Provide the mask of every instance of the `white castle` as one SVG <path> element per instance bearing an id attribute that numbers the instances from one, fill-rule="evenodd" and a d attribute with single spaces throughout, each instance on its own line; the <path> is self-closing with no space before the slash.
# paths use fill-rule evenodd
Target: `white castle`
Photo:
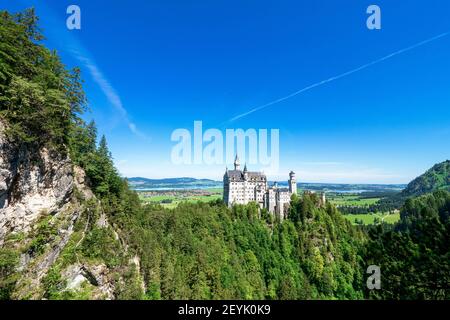
<path id="1" fill-rule="evenodd" d="M 250 202 L 257 202 L 261 208 L 265 208 L 270 212 L 276 214 L 280 219 L 284 219 L 287 215 L 287 210 L 289 207 L 291 195 L 297 193 L 297 185 L 294 171 L 289 172 L 288 188 L 279 188 L 277 183 L 269 187 L 266 175 L 261 172 L 251 172 L 247 170 L 246 164 L 243 171 L 240 170 L 240 163 L 237 154 L 234 163 L 234 170 L 230 170 L 226 169 L 223 180 L 223 198 L 225 203 L 229 206 L 236 204 L 246 204 Z"/>

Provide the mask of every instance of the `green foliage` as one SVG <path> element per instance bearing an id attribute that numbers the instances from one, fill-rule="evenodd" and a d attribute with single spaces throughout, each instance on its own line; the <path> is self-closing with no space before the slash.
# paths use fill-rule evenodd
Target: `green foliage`
<path id="1" fill-rule="evenodd" d="M 138 271 L 133 265 L 124 269 L 121 275 L 124 281 L 119 283 L 116 296 L 120 300 L 142 300 L 148 298 L 144 294 L 141 285 L 143 280 L 139 276 Z"/>
<path id="2" fill-rule="evenodd" d="M 445 191 L 437 191 L 437 192 L 408 200 L 401 212 L 401 220 L 393 229 L 386 226 L 379 226 L 370 230 L 370 241 L 367 247 L 366 257 L 368 265 L 373 264 L 380 266 L 382 274 L 382 290 L 374 290 L 367 293 L 370 298 L 383 299 L 450 299 L 450 254 L 448 246 L 450 242 L 450 193 Z"/>
<path id="3" fill-rule="evenodd" d="M 61 278 L 60 270 L 56 267 L 52 267 L 48 272 L 41 282 L 43 286 L 44 292 L 44 298 L 53 300 L 57 300 L 61 298 L 61 293 L 65 287 L 65 281 Z"/>
<path id="4" fill-rule="evenodd" d="M 85 237 L 83 241 L 81 250 L 83 255 L 84 256 L 91 259 L 96 259 L 105 262 L 108 267 L 114 267 L 120 265 L 122 262 L 123 257 L 122 256 L 120 243 L 114 238 L 114 234 L 110 228 L 102 228 L 94 227 Z"/>
<path id="5" fill-rule="evenodd" d="M 409 183 L 407 187 L 402 191 L 402 196 L 407 197 L 423 195 L 423 194 L 433 192 L 437 190 L 450 190 L 450 159 L 441 163 L 435 165 L 430 169 L 422 175 L 418 177 Z"/>
<path id="6" fill-rule="evenodd" d="M 147 287 L 146 299 L 302 299 L 353 298 L 362 297 L 362 290 L 353 290 L 353 283 L 361 279 L 358 255 L 357 239 L 364 236 L 357 231 L 331 207 L 322 209 L 315 206 L 311 198 L 297 199 L 291 213 L 292 217 L 303 215 L 312 219 L 311 224 L 289 221 L 268 225 L 265 220 L 260 218 L 257 205 L 235 206 L 230 210 L 220 202 L 202 203 L 183 203 L 172 210 L 153 205 L 118 216 L 116 221 L 129 236 L 128 240 L 141 258 L 142 270 Z M 336 222 L 335 226 L 326 224 Z M 320 242 L 326 238 L 326 244 Z M 306 210 L 299 213 L 300 208 Z"/>
<path id="7" fill-rule="evenodd" d="M 314 298 L 324 298 L 353 299 L 362 297 L 362 277 L 360 261 L 360 257 L 365 240 L 365 235 L 342 216 L 335 207 L 329 204 L 324 208 L 318 207 L 318 199 L 314 194 L 301 198 L 294 198 L 291 203 L 290 218 L 294 221 L 298 234 L 299 247 L 297 252 L 302 262 L 301 266 L 306 277 Z"/>
<path id="8" fill-rule="evenodd" d="M 5 248 L 0 248 L 0 300 L 9 300 L 14 289 L 16 281 L 18 280 L 18 275 L 15 269 L 19 261 L 19 254 L 16 250 Z"/>
<path id="9" fill-rule="evenodd" d="M 72 132 L 70 136 L 70 140 L 69 147 L 73 162 L 81 167 L 85 167 L 90 162 L 90 158 L 96 153 L 97 129 L 94 121 L 92 121 L 86 125 L 83 121 L 76 126 L 74 126 Z"/>
<path id="10" fill-rule="evenodd" d="M 58 233 L 58 231 L 55 225 L 51 223 L 52 216 L 48 216 L 44 213 L 42 219 L 37 224 L 35 229 L 31 235 L 33 239 L 28 248 L 28 253 L 32 255 L 38 255 L 42 254 L 45 250 L 46 246 Z"/>
<path id="11" fill-rule="evenodd" d="M 107 146 L 106 139 L 103 135 L 96 151 L 86 154 L 86 159 L 81 163 L 86 172 L 86 173 L 90 180 L 93 190 L 98 196 L 103 197 L 110 195 L 119 195 L 122 191 L 124 182 L 123 182 L 114 166 L 111 155 Z"/>
<path id="12" fill-rule="evenodd" d="M 74 124 L 80 122 L 79 113 L 84 110 L 86 101 L 81 85 L 79 68 L 68 72 L 57 55 L 49 50 L 39 43 L 43 38 L 37 25 L 38 20 L 33 9 L 29 9 L 22 13 L 12 15 L 5 11 L 0 11 L 0 36 L 2 40 L 0 44 L 0 116 L 9 123 L 7 134 L 14 140 L 23 143 L 52 146 L 60 151 L 65 151 L 64 145 L 68 145 L 70 133 Z"/>

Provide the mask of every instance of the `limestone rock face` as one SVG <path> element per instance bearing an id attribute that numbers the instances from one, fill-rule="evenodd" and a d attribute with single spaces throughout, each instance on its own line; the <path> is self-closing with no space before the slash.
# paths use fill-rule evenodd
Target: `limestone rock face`
<path id="1" fill-rule="evenodd" d="M 19 256 L 15 271 L 15 280 L 14 289 L 9 296 L 13 299 L 45 299 L 49 294 L 44 281 L 51 271 L 61 275 L 61 294 L 82 294 L 83 298 L 96 299 L 115 299 L 125 285 L 125 278 L 121 274 L 136 268 L 139 276 L 139 262 L 131 261 L 119 266 L 108 266 L 102 261 L 92 262 L 80 249 L 84 240 L 94 228 L 110 228 L 124 253 L 128 255 L 126 243 L 120 239 L 119 234 L 110 222 L 102 207 L 101 201 L 97 199 L 89 187 L 89 181 L 83 169 L 73 164 L 69 156 L 62 152 L 55 152 L 43 147 L 38 148 L 17 144 L 7 140 L 5 123 L 0 119 L 0 249 L 12 250 Z M 142 285 L 143 293 L 146 287 Z"/>
<path id="2" fill-rule="evenodd" d="M 54 213 L 70 200 L 74 184 L 74 176 L 73 167 L 68 157 L 53 153 L 44 148 L 39 150 L 31 150 L 11 143 L 4 134 L 5 128 L 4 123 L 0 122 L 0 245 L 4 240 L 5 236 L 12 232 L 16 233 L 29 231 L 31 226 L 42 213 Z"/>
<path id="3" fill-rule="evenodd" d="M 61 274 L 67 281 L 66 290 L 79 290 L 84 283 L 89 283 L 94 287 L 92 299 L 97 299 L 110 300 L 114 299 L 114 293 L 115 289 L 110 280 L 110 270 L 104 264 L 96 265 L 82 265 L 78 263 L 65 268 L 67 269 Z"/>

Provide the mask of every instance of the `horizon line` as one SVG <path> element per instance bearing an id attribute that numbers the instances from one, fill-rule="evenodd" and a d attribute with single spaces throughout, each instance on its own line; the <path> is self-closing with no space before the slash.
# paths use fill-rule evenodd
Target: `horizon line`
<path id="1" fill-rule="evenodd" d="M 381 183 L 359 182 L 319 182 L 307 181 L 303 181 L 301 182 L 297 182 L 297 184 L 319 184 L 342 185 L 406 185 L 410 182 L 388 183 Z M 223 181 L 210 178 L 197 178 L 190 176 L 192 177 L 175 177 L 155 178 L 151 178 L 140 176 L 132 176 L 130 177 L 124 176 L 122 177 L 128 180 L 131 179 L 139 179 L 156 180 L 179 179 L 185 179 L 206 180 L 223 183 L 221 182 Z M 272 182 L 281 182 L 281 183 L 285 180 L 273 179 L 267 181 Z"/>

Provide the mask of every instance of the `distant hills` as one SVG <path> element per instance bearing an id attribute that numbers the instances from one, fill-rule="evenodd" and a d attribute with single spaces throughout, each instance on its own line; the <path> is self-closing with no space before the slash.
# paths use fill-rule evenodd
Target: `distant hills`
<path id="1" fill-rule="evenodd" d="M 154 179 L 139 177 L 133 177 L 128 179 L 131 188 L 138 191 L 151 190 L 189 189 L 222 188 L 224 182 L 207 179 L 198 179 L 189 177 Z M 351 184 L 303 183 L 297 183 L 299 189 L 304 190 L 322 191 L 343 193 L 352 192 L 385 192 L 389 191 L 400 192 L 407 185 L 396 184 L 398 185 L 361 184 Z M 287 182 L 283 181 L 277 183 L 282 187 L 287 187 Z M 269 181 L 269 184 L 273 184 L 273 181 Z"/>
<path id="2" fill-rule="evenodd" d="M 213 180 L 207 179 L 199 179 L 187 177 L 175 178 L 174 178 L 152 179 L 139 177 L 131 177 L 133 178 L 128 178 L 128 181 L 136 184 L 149 183 L 158 183 L 156 184 L 165 183 L 195 183 L 200 182 L 205 183 L 216 182 L 218 182 Z"/>
<path id="3" fill-rule="evenodd" d="M 401 199 L 418 196 L 438 190 L 450 190 L 450 160 L 445 161 L 437 164 L 423 174 L 413 180 L 408 185 L 396 184 L 387 185 L 375 184 L 344 184 L 322 183 L 298 183 L 298 187 L 301 189 L 318 191 L 337 192 L 384 192 L 388 191 L 399 192 L 395 197 Z M 217 181 L 209 179 L 199 179 L 188 177 L 153 179 L 138 177 L 127 178 L 130 185 L 134 190 L 173 189 L 191 189 L 218 188 L 222 188 L 222 181 Z M 285 186 L 286 182 L 279 182 L 279 186 Z"/>
<path id="4" fill-rule="evenodd" d="M 136 190 L 171 189 L 194 189 L 211 188 L 222 187 L 222 182 L 208 179 L 199 179 L 187 177 L 173 178 L 155 179 L 151 179 L 140 177 L 131 177 L 133 178 L 128 178 L 128 180 L 130 187 Z"/>
<path id="5" fill-rule="evenodd" d="M 450 190 L 450 159 L 445 161 L 437 164 L 423 174 L 412 181 L 406 187 L 401 193 L 402 197 L 407 197 L 418 196 L 424 194 L 433 192 L 437 190 Z"/>
<path id="6" fill-rule="evenodd" d="M 445 161 L 437 164 L 420 176 L 413 180 L 406 186 L 401 184 L 393 185 L 361 184 L 333 184 L 311 183 L 298 183 L 298 188 L 308 190 L 334 192 L 371 192 L 402 191 L 393 197 L 401 202 L 410 197 L 418 196 L 438 190 L 450 190 L 450 160 Z M 191 189 L 222 188 L 222 181 L 217 181 L 209 179 L 199 179 L 188 177 L 156 179 L 151 179 L 140 177 L 127 178 L 132 189 L 139 190 L 150 190 Z M 286 184 L 281 181 L 280 186 Z"/>
<path id="7" fill-rule="evenodd" d="M 386 211 L 387 209 L 400 208 L 408 198 L 415 197 L 431 193 L 438 190 L 450 190 L 450 160 L 446 160 L 446 161 L 436 164 L 430 169 L 423 174 L 413 180 L 399 193 L 388 196 L 384 198 L 378 203 L 375 205 L 379 211 Z"/>

